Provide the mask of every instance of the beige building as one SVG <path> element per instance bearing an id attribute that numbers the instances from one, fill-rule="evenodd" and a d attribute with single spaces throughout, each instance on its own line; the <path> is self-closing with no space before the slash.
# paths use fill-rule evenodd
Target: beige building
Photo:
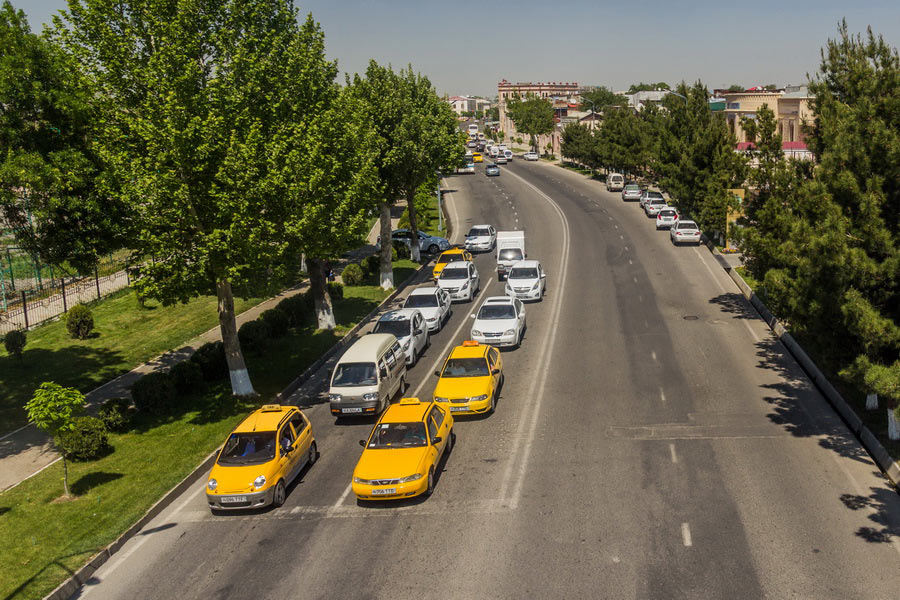
<path id="1" fill-rule="evenodd" d="M 757 110 L 766 104 L 774 112 L 777 122 L 776 132 L 781 136 L 787 148 L 795 151 L 805 147 L 805 137 L 802 130 L 802 125 L 811 123 L 813 118 L 809 103 L 810 96 L 805 86 L 788 86 L 784 89 L 768 90 L 755 88 L 740 92 L 730 92 L 717 90 L 717 95 L 725 99 L 725 111 L 726 119 L 739 144 L 751 143 L 741 125 L 741 119 L 745 117 L 754 118 Z"/>
<path id="2" fill-rule="evenodd" d="M 499 128 L 506 134 L 507 139 L 518 137 L 523 137 L 523 143 L 528 144 L 527 136 L 519 136 L 514 124 L 508 115 L 506 108 L 507 102 L 513 98 L 523 99 L 531 95 L 549 100 L 553 105 L 557 115 L 557 123 L 567 116 L 568 112 L 580 99 L 580 93 L 581 89 L 576 82 L 525 82 L 511 83 L 504 79 L 498 83 Z M 553 153 L 559 154 L 560 135 L 558 129 L 551 134 L 544 136 L 539 136 L 538 143 L 542 152 L 546 152 L 549 143 Z"/>

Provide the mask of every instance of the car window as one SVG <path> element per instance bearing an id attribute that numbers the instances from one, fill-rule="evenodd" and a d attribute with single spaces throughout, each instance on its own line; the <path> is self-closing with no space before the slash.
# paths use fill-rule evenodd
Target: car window
<path id="1" fill-rule="evenodd" d="M 229 465 L 256 465 L 265 463 L 273 459 L 275 455 L 275 445 L 276 431 L 271 431 L 259 432 L 232 433 L 225 444 L 218 460 L 218 464 Z"/>
<path id="2" fill-rule="evenodd" d="M 381 320 L 377 322 L 373 330 L 373 333 L 384 333 L 391 334 L 398 338 L 404 337 L 410 335 L 410 321 L 406 319 L 401 320 Z"/>
<path id="3" fill-rule="evenodd" d="M 385 449 L 401 447 L 422 447 L 427 445 L 425 422 L 411 422 L 409 423 L 382 423 L 377 426 L 370 437 L 367 449 Z"/>
<path id="4" fill-rule="evenodd" d="M 449 378 L 464 377 L 477 377 L 486 376 L 490 374 L 486 360 L 482 357 L 474 357 L 470 358 L 452 358 L 448 359 L 442 372 L 441 377 Z"/>
<path id="5" fill-rule="evenodd" d="M 391 350 L 396 359 L 401 361 L 405 360 L 405 356 L 404 356 L 402 348 L 398 341 L 392 346 Z"/>
<path id="6" fill-rule="evenodd" d="M 430 439 L 434 444 L 434 439 L 437 437 L 438 429 L 434 422 L 433 418 L 428 418 L 427 423 L 429 434 Z"/>
<path id="7" fill-rule="evenodd" d="M 389 349 L 389 351 L 385 353 L 384 358 L 387 362 L 388 366 L 392 368 L 395 366 L 396 362 L 393 351 Z"/>
<path id="8" fill-rule="evenodd" d="M 434 420 L 437 427 L 439 428 L 443 424 L 444 418 L 444 414 L 438 406 L 433 406 L 431 412 L 431 416 Z"/>
<path id="9" fill-rule="evenodd" d="M 516 314 L 520 316 L 523 310 L 523 306 L 522 302 L 518 299 L 514 299 L 514 301 L 516 308 Z"/>
<path id="10" fill-rule="evenodd" d="M 466 268 L 458 268 L 445 267 L 443 271 L 441 272 L 440 277 L 441 280 L 457 280 L 468 279 L 469 273 Z"/>
<path id="11" fill-rule="evenodd" d="M 419 308 L 438 307 L 438 298 L 433 294 L 418 294 L 416 295 L 410 295 L 404 304 L 404 308 Z"/>
<path id="12" fill-rule="evenodd" d="M 287 422 L 281 429 L 279 433 L 279 441 L 280 445 L 283 450 L 292 447 L 294 442 L 294 434 Z"/>
<path id="13" fill-rule="evenodd" d="M 337 365 L 332 381 L 332 386 L 343 386 L 348 387 L 352 386 L 371 385 L 377 383 L 375 368 L 375 364 L 370 362 L 366 363 L 349 363 L 341 363 Z"/>
<path id="14" fill-rule="evenodd" d="M 499 358 L 499 351 L 495 348 L 491 347 L 489 350 L 489 358 L 492 366 L 496 365 Z"/>
<path id="15" fill-rule="evenodd" d="M 302 415 L 298 412 L 292 418 L 290 422 L 293 427 L 295 433 L 298 438 L 306 427 L 306 423 Z"/>

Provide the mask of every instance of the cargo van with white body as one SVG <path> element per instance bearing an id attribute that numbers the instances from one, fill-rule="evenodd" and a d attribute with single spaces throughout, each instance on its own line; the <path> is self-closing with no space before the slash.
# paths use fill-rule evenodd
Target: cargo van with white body
<path id="1" fill-rule="evenodd" d="M 396 337 L 392 334 L 374 333 L 359 338 L 340 358 L 333 372 L 329 389 L 329 400 L 332 416 L 358 416 L 378 414 L 385 409 L 393 398 L 400 395 L 406 389 L 406 356 Z"/>
<path id="2" fill-rule="evenodd" d="M 525 236 L 524 231 L 518 230 L 514 231 L 498 231 L 496 235 L 497 266 L 498 280 L 501 281 L 505 280 L 507 273 L 513 264 L 525 259 L 527 255 L 525 249 Z"/>

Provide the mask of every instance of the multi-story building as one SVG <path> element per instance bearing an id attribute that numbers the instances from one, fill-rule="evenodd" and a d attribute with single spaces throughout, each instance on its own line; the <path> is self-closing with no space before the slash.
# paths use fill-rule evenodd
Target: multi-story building
<path id="1" fill-rule="evenodd" d="M 504 79 L 498 83 L 499 128 L 510 138 L 518 136 L 515 125 L 509 117 L 507 110 L 507 103 L 514 98 L 524 99 L 530 96 L 547 99 L 553 104 L 558 124 L 567 115 L 568 109 L 577 104 L 581 90 L 576 82 L 525 82 L 511 83 Z M 540 136 L 538 143 L 542 151 L 550 144 L 554 153 L 558 152 L 560 140 L 559 131 L 546 136 Z"/>
<path id="2" fill-rule="evenodd" d="M 730 92 L 723 90 L 716 90 L 716 95 L 725 99 L 724 113 L 727 123 L 737 139 L 740 148 L 747 148 L 752 142 L 741 125 L 741 118 L 755 119 L 757 110 L 766 104 L 773 112 L 776 120 L 776 133 L 782 137 L 785 153 L 797 158 L 809 158 L 809 153 L 806 148 L 803 125 L 811 123 L 813 118 L 809 103 L 810 97 L 806 86 L 787 86 L 781 89 L 767 89 L 756 87 L 740 92 Z"/>
<path id="3" fill-rule="evenodd" d="M 452 109 L 459 117 L 468 112 L 488 111 L 492 106 L 492 101 L 483 98 L 468 96 L 452 96 L 446 99 Z"/>

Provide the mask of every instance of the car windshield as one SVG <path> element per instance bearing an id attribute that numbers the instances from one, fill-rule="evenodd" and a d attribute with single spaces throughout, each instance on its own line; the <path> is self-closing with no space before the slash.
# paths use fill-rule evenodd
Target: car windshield
<path id="1" fill-rule="evenodd" d="M 536 268 L 531 267 L 527 268 L 521 267 L 511 269 L 508 276 L 509 279 L 534 279 L 538 277 L 538 272 Z"/>
<path id="2" fill-rule="evenodd" d="M 473 377 L 486 376 L 490 374 L 486 360 L 482 357 L 477 357 L 473 358 L 452 358 L 448 360 L 442 372 L 441 377 L 453 378 L 458 377 Z"/>
<path id="3" fill-rule="evenodd" d="M 404 319 L 402 320 L 378 321 L 373 329 L 373 333 L 382 333 L 391 334 L 399 338 L 405 337 L 410 335 L 410 323 L 408 319 Z"/>
<path id="4" fill-rule="evenodd" d="M 666 205 L 666 204 L 665 200 L 659 199 L 653 199 L 648 203 L 653 206 L 662 206 Z"/>
<path id="5" fill-rule="evenodd" d="M 262 432 L 232 433 L 226 442 L 218 459 L 218 465 L 248 465 L 263 464 L 275 458 L 275 445 L 276 433 L 272 430 Z"/>
<path id="6" fill-rule="evenodd" d="M 438 302 L 437 297 L 433 294 L 419 294 L 417 295 L 410 295 L 404 304 L 404 308 L 419 308 L 438 307 Z"/>
<path id="7" fill-rule="evenodd" d="M 463 256 L 458 253 L 453 253 L 451 254 L 443 254 L 438 258 L 437 263 L 440 264 L 447 263 L 464 260 Z"/>
<path id="8" fill-rule="evenodd" d="M 421 447 L 427 446 L 426 430 L 424 422 L 408 422 L 406 423 L 382 423 L 377 425 L 370 438 L 367 449 L 379 449 Z"/>
<path id="9" fill-rule="evenodd" d="M 440 279 L 443 280 L 459 280 L 468 278 L 468 268 L 455 268 L 447 267 L 441 272 Z"/>
<path id="10" fill-rule="evenodd" d="M 515 318 L 515 311 L 513 306 L 508 304 L 497 304 L 495 305 L 485 305 L 480 310 L 477 317 L 480 320 L 490 320 L 513 319 Z"/>
<path id="11" fill-rule="evenodd" d="M 345 387 L 354 386 L 373 385 L 377 384 L 376 371 L 375 363 L 351 363 L 340 363 L 335 370 L 334 376 L 332 380 L 332 386 L 340 386 Z"/>
<path id="12" fill-rule="evenodd" d="M 522 250 L 518 248 L 508 248 L 500 250 L 498 256 L 498 260 L 508 261 L 515 260 L 521 260 L 524 258 Z"/>
<path id="13" fill-rule="evenodd" d="M 490 235 L 489 230 L 485 229 L 478 229 L 474 228 L 469 231 L 468 236 L 471 237 L 486 237 Z"/>

